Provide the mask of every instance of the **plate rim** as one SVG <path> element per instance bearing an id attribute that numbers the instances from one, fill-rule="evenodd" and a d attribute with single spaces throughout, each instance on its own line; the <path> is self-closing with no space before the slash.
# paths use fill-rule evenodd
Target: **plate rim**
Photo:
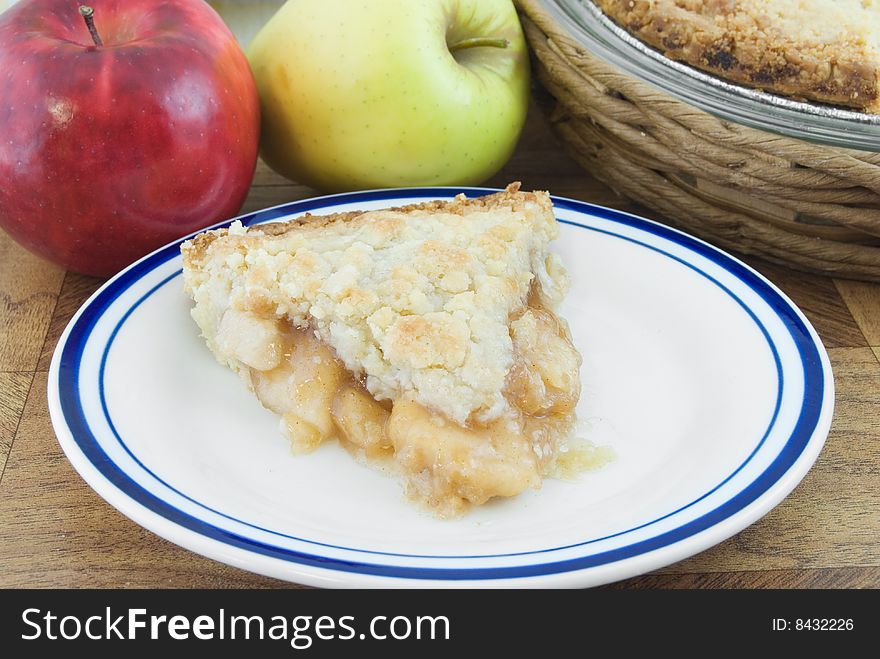
<path id="1" fill-rule="evenodd" d="M 509 566 L 440 568 L 424 566 L 387 566 L 312 555 L 286 548 L 273 548 L 269 556 L 261 550 L 263 542 L 240 536 L 182 512 L 136 482 L 111 460 L 105 460 L 144 493 L 183 516 L 213 530 L 209 536 L 148 506 L 104 472 L 86 455 L 64 413 L 60 378 L 63 358 L 72 333 L 89 310 L 93 313 L 86 323 L 86 336 L 117 295 L 97 310 L 91 309 L 92 303 L 124 278 L 129 280 L 119 293 L 179 254 L 178 245 L 201 230 L 172 242 L 139 259 L 102 285 L 74 314 L 56 346 L 49 372 L 48 392 L 50 415 L 59 443 L 74 468 L 100 496 L 138 524 L 179 545 L 206 556 L 253 572 L 314 585 L 372 585 L 393 583 L 397 585 L 500 585 L 526 582 L 544 585 L 595 585 L 665 565 L 708 548 L 748 526 L 778 504 L 803 478 L 820 452 L 829 429 L 834 407 L 834 380 L 827 354 L 816 331 L 796 305 L 764 276 L 726 252 L 684 232 L 637 215 L 563 197 L 552 196 L 553 204 L 577 213 L 621 224 L 672 242 L 726 270 L 763 299 L 793 337 L 801 364 L 804 368 L 805 388 L 797 425 L 766 469 L 707 513 L 651 538 L 604 552 L 543 563 Z M 328 210 L 342 203 L 419 198 L 446 198 L 461 192 L 475 196 L 498 191 L 492 188 L 453 186 L 385 189 L 336 194 L 284 203 L 212 225 L 207 229 L 225 226 L 236 220 L 251 224 L 316 209 Z M 676 539 L 605 562 L 584 565 L 591 558 L 650 543 L 685 529 L 725 508 L 762 480 L 776 463 L 799 429 L 810 392 L 802 341 L 814 350 L 821 383 L 818 406 L 799 453 L 757 494 L 740 507 Z M 661 250 L 655 250 L 679 261 L 702 276 L 713 278 L 693 265 Z M 750 314 L 754 315 L 743 301 L 715 281 Z M 791 321 L 801 325 L 802 336 L 794 337 Z M 552 548 L 518 554 L 539 554 L 563 548 Z M 380 557 L 383 553 L 342 547 Z M 588 229 L 595 228 L 561 220 Z M 655 248 L 635 240 L 642 247 Z M 424 557 L 434 561 L 444 557 Z"/>

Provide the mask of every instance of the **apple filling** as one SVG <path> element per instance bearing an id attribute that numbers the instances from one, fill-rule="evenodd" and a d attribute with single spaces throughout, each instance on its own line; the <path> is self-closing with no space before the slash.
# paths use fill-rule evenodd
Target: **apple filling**
<path id="1" fill-rule="evenodd" d="M 514 358 L 503 394 L 509 403 L 507 412 L 486 424 L 470 418 L 464 426 L 404 395 L 395 401 L 377 401 L 367 390 L 361 378 L 349 372 L 328 346 L 319 341 L 309 329 L 293 327 L 286 319 L 262 318 L 251 312 L 229 309 L 222 316 L 216 339 L 220 349 L 246 366 L 252 388 L 264 406 L 281 416 L 281 428 L 296 453 L 310 452 L 326 439 L 335 438 L 362 462 L 391 466 L 405 479 L 407 494 L 441 516 L 454 516 L 493 497 L 512 497 L 529 487 L 538 488 L 544 476 L 552 472 L 573 428 L 575 407 L 581 390 L 578 372 L 581 360 L 563 320 L 538 304 L 534 295 L 527 306 L 509 322 Z"/>

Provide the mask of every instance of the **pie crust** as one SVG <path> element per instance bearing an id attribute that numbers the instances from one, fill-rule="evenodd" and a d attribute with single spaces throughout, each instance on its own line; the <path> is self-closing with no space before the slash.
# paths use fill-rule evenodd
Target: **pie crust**
<path id="1" fill-rule="evenodd" d="M 729 80 L 783 95 L 859 109 L 874 113 L 880 112 L 878 97 L 878 71 L 880 67 L 880 0 L 593 0 L 607 15 L 635 36 L 668 56 Z"/>

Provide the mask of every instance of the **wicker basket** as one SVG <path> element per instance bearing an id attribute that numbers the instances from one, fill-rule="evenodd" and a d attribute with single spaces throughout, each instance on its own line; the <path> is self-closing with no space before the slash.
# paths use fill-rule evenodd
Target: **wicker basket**
<path id="1" fill-rule="evenodd" d="M 719 119 L 615 69 L 588 52 L 546 13 L 540 0 L 518 0 L 525 32 L 534 54 L 537 77 L 557 101 L 549 118 L 577 162 L 624 196 L 654 210 L 673 223 L 724 248 L 754 255 L 806 271 L 880 282 L 880 154 L 820 145 L 761 131 Z"/>

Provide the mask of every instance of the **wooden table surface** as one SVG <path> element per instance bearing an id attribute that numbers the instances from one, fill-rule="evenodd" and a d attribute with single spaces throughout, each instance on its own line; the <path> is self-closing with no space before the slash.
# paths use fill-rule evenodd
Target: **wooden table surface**
<path id="1" fill-rule="evenodd" d="M 71 468 L 56 442 L 47 411 L 47 371 L 53 349 L 69 318 L 102 281 L 67 272 L 26 252 L 0 231 L 0 587 L 278 587 L 286 584 L 232 568 L 183 550 L 134 524 L 98 497 Z M 727 541 L 696 556 L 647 575 L 621 582 L 618 586 L 645 588 L 716 587 L 880 587 L 880 320 L 880 286 L 802 274 L 750 258 L 744 258 L 783 289 L 801 307 L 817 329 L 830 353 L 837 386 L 836 412 L 830 436 L 815 466 L 791 495 L 763 519 Z M 527 189 L 542 188 L 557 194 L 645 214 L 581 171 L 563 152 L 539 111 L 534 110 L 513 160 L 488 184 L 498 186 L 520 179 Z M 244 210 L 248 211 L 314 195 L 313 191 L 286 181 L 260 164 Z"/>

